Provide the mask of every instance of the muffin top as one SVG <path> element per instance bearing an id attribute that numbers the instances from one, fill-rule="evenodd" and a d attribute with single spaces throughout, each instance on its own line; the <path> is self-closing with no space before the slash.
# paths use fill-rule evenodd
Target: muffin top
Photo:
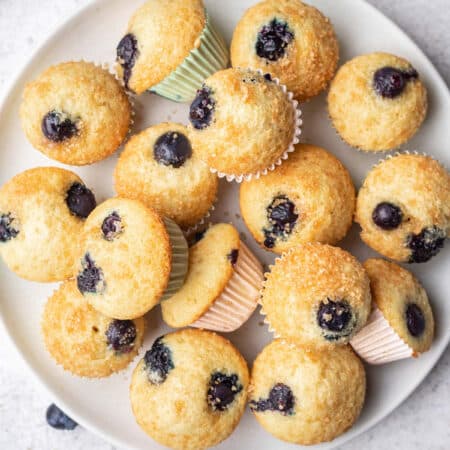
<path id="1" fill-rule="evenodd" d="M 137 354 L 143 340 L 144 328 L 144 318 L 138 318 L 133 321 L 127 320 L 122 321 L 108 318 L 95 310 L 78 291 L 75 280 L 71 280 L 63 284 L 59 288 L 48 300 L 44 308 L 41 325 L 45 344 L 52 357 L 65 369 L 76 375 L 86 377 L 104 377 L 125 368 Z"/>
<path id="2" fill-rule="evenodd" d="M 307 349 L 294 340 L 275 340 L 263 349 L 254 362 L 249 392 L 250 406 L 260 424 L 269 432 L 278 438 L 288 442 L 303 445 L 311 445 L 332 440 L 351 427 L 359 415 L 365 399 L 366 379 L 364 368 L 360 360 L 348 346 L 338 347 L 331 349 Z"/>
<path id="3" fill-rule="evenodd" d="M 398 265 L 381 259 L 367 259 L 363 265 L 369 277 L 373 301 L 391 326 L 401 338 L 405 342 L 411 347 L 416 355 L 429 349 L 434 336 L 434 322 L 433 313 L 425 290 L 411 272 L 404 269 Z"/>
<path id="4" fill-rule="evenodd" d="M 137 199 L 154 208 L 162 215 L 170 218 L 183 228 L 191 227 L 200 221 L 210 210 L 216 198 L 218 185 L 217 176 L 211 173 L 208 167 L 197 156 L 195 150 L 191 145 L 186 128 L 182 125 L 174 123 L 162 123 L 151 127 L 132 137 L 121 154 L 115 170 L 115 189 L 120 196 Z"/>
<path id="5" fill-rule="evenodd" d="M 387 53 L 374 53 L 356 57 L 343 65 L 332 82 L 328 96 L 328 103 L 329 113 L 334 126 L 343 139 L 351 145 L 365 151 L 386 151 L 397 147 L 411 138 L 419 128 L 425 117 L 427 109 L 427 93 L 418 73 L 407 60 Z"/>
<path id="6" fill-rule="evenodd" d="M 366 322 L 370 311 L 371 299 L 368 277 L 360 263 L 349 253 L 337 247 L 315 243 L 309 243 L 296 246 L 276 260 L 269 273 L 267 273 L 261 300 L 263 311 L 267 316 L 267 320 L 274 331 L 276 337 L 295 338 L 305 345 L 314 345 L 318 347 L 328 347 L 347 343 Z"/>
<path id="7" fill-rule="evenodd" d="M 199 157 L 215 170 L 225 174 L 240 175 L 258 173 L 276 164 L 296 139 L 297 126 L 295 109 L 289 97 L 280 86 L 271 80 L 270 76 L 264 76 L 258 72 L 240 69 L 226 69 L 216 73 L 207 79 L 191 105 L 190 112 L 190 137 Z"/>
<path id="8" fill-rule="evenodd" d="M 106 201 L 97 207 L 86 220 L 81 241 L 75 272 L 78 288 L 93 307 L 108 317 L 119 319 L 133 319 L 142 316 L 157 304 L 168 283 L 171 269 L 171 250 L 169 237 L 162 219 L 154 210 L 146 207 L 139 201 L 120 198 L 114 198 Z"/>
<path id="9" fill-rule="evenodd" d="M 160 82 L 179 66 L 194 48 L 198 47 L 201 33 L 205 26 L 207 18 L 202 0 L 147 0 L 134 14 L 129 21 L 127 32 L 117 46 L 117 71 L 127 87 L 138 94 L 142 93 Z"/>
<path id="10" fill-rule="evenodd" d="M 305 144 L 297 144 L 295 152 L 291 153 L 288 160 L 267 175 L 258 179 L 244 182 L 240 185 L 240 206 L 243 218 L 254 237 L 262 247 L 279 254 L 300 243 L 310 242 L 335 243 L 344 237 L 352 223 L 355 204 L 355 190 L 349 174 L 339 160 L 322 148 Z"/>
<path id="11" fill-rule="evenodd" d="M 32 281 L 47 282 L 61 281 L 70 278 L 73 273 L 73 263 L 77 249 L 77 243 L 82 233 L 84 220 L 95 207 L 96 203 L 94 195 L 77 175 L 67 170 L 54 167 L 37 167 L 18 174 L 0 188 L 0 254 L 7 266 L 19 276 Z"/>
<path id="12" fill-rule="evenodd" d="M 231 57 L 233 67 L 249 67 L 268 72 L 273 76 L 281 80 L 300 102 L 319 94 L 327 85 L 335 73 L 339 56 L 339 50 L 337 40 L 331 23 L 319 10 L 298 0 L 266 0 L 258 3 L 248 9 L 240 20 L 234 32 L 231 47 Z"/>
<path id="13" fill-rule="evenodd" d="M 26 85 L 20 109 L 22 127 L 28 139 L 33 146 L 48 157 L 66 164 L 77 165 L 86 165 L 105 159 L 118 149 L 126 137 L 131 124 L 131 106 L 128 98 L 119 82 L 106 70 L 91 63 L 80 61 L 62 63 L 48 68 L 35 80 Z"/>
<path id="14" fill-rule="evenodd" d="M 401 262 L 426 262 L 440 251 L 450 230 L 450 175 L 444 167 L 430 157 L 417 154 L 400 154 L 382 161 L 369 172 L 358 194 L 355 219 L 362 227 L 361 238 L 371 247 L 383 255 Z"/>
<path id="15" fill-rule="evenodd" d="M 185 329 L 158 338 L 134 371 L 131 382 L 130 393 L 132 409 L 138 424 L 157 442 L 170 448 L 201 449 L 212 447 L 228 437 L 237 425 L 245 409 L 249 376 L 246 362 L 237 349 L 226 339 L 212 332 L 190 329 Z"/>

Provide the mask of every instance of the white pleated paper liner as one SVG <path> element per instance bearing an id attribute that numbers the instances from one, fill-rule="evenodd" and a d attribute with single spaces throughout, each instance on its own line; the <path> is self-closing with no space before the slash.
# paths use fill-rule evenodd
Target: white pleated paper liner
<path id="1" fill-rule="evenodd" d="M 246 322 L 256 308 L 258 303 L 261 288 L 263 280 L 263 269 L 261 264 L 241 240 L 238 258 L 234 266 L 234 273 L 221 294 L 204 314 L 191 325 L 192 327 L 201 328 L 222 332 L 231 332 L 239 328 L 242 324 Z"/>

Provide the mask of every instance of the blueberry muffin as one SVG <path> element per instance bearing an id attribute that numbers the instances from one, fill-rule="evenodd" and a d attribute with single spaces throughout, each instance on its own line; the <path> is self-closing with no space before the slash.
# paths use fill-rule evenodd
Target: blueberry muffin
<path id="1" fill-rule="evenodd" d="M 258 421 L 269 433 L 284 441 L 301 445 L 311 445 L 333 440 L 351 427 L 359 416 L 364 403 L 366 388 L 366 377 L 364 368 L 361 362 L 348 345 L 331 349 L 308 349 L 295 340 L 275 340 L 263 349 L 254 362 L 249 393 L 250 407 Z"/>
<path id="2" fill-rule="evenodd" d="M 280 164 L 287 151 L 293 151 L 292 143 L 298 143 L 299 126 L 296 105 L 279 85 L 271 80 L 270 75 L 263 76 L 261 73 L 242 69 L 228 69 L 216 73 L 207 79 L 191 105 L 190 110 L 190 138 L 199 156 L 213 169 L 221 174 L 229 175 L 229 179 L 243 177 L 244 175 L 266 173 L 268 169 L 272 170 L 276 164 Z"/>
<path id="3" fill-rule="evenodd" d="M 65 369 L 76 375 L 84 377 L 104 377 L 123 369 L 133 360 L 142 344 L 144 332 L 144 318 L 138 318 L 134 320 L 117 320 L 108 318 L 95 310 L 78 291 L 75 281 L 71 280 L 62 284 L 59 288 L 47 301 L 43 313 L 41 326 L 46 347 L 55 361 Z"/>
<path id="4" fill-rule="evenodd" d="M 277 337 L 298 339 L 302 344 L 320 347 L 332 347 L 345 344 L 365 325 L 371 308 L 371 297 L 368 277 L 360 263 L 349 253 L 337 247 L 316 243 L 297 245 L 276 260 L 269 273 L 267 273 L 261 300 L 262 308 L 270 327 Z"/>
<path id="5" fill-rule="evenodd" d="M 298 0 L 264 0 L 249 8 L 240 20 L 234 32 L 231 45 L 231 58 L 233 67 L 249 67 L 262 70 L 279 79 L 294 95 L 300 102 L 315 96 L 325 89 L 335 73 L 339 57 L 338 43 L 331 23 L 319 10 Z"/>
<path id="6" fill-rule="evenodd" d="M 405 59 L 386 53 L 374 53 L 354 58 L 342 66 L 331 84 L 328 96 L 328 106 L 331 119 L 335 128 L 345 142 L 364 151 L 384 151 L 394 149 L 409 140 L 416 132 L 424 120 L 427 110 L 427 92 L 415 68 Z"/>
<path id="7" fill-rule="evenodd" d="M 165 300 L 161 303 L 163 319 L 171 327 L 176 327 L 192 326 L 220 331 L 233 331 L 238 328 L 246 321 L 256 308 L 263 279 L 263 272 L 261 264 L 240 239 L 239 232 L 232 225 L 223 223 L 211 226 L 204 234 L 197 237 L 199 241 L 189 249 L 189 267 L 185 283 L 181 289 L 172 297 Z"/>
<path id="8" fill-rule="evenodd" d="M 195 92 L 207 76 L 227 66 L 228 60 L 228 51 L 222 39 L 214 28 L 201 0 L 148 0 L 134 13 L 129 22 L 127 31 L 117 46 L 117 71 L 127 87 L 138 94 L 148 90 L 176 101 L 189 101 L 195 96 Z"/>
<path id="9" fill-rule="evenodd" d="M 153 209 L 148 208 L 139 201 L 120 198 L 114 198 L 103 203 L 94 210 L 85 223 L 75 270 L 78 288 L 94 308 L 108 317 L 125 320 L 141 317 L 158 303 L 164 291 L 176 284 L 176 290 L 182 285 L 187 269 L 187 246 L 180 230 L 172 222 L 170 234 L 162 219 Z"/>
<path id="10" fill-rule="evenodd" d="M 374 258 L 366 261 L 364 267 L 369 277 L 374 305 L 374 310 L 369 318 L 367 325 L 352 339 L 351 344 L 364 360 L 373 364 L 380 364 L 413 356 L 416 357 L 430 348 L 434 333 L 434 322 L 433 313 L 426 292 L 417 279 L 408 271 L 394 263 Z"/>
<path id="11" fill-rule="evenodd" d="M 385 159 L 369 172 L 358 194 L 355 221 L 362 225 L 361 237 L 365 243 L 384 256 L 402 262 L 419 263 L 428 261 L 442 249 L 450 231 L 450 175 L 444 167 L 430 157 L 417 154 L 401 154 Z"/>
<path id="12" fill-rule="evenodd" d="M 62 281 L 71 277 L 73 273 L 73 263 L 77 250 L 77 244 L 82 232 L 84 220 L 96 206 L 96 201 L 93 193 L 75 173 L 55 167 L 38 167 L 18 174 L 0 188 L 0 255 L 7 266 L 19 276 L 31 281 L 46 282 Z"/>
<path id="13" fill-rule="evenodd" d="M 171 448 L 184 449 L 205 449 L 216 445 L 228 437 L 233 431 L 243 415 L 246 403 L 249 375 L 246 362 L 237 349 L 226 339 L 214 333 L 200 330 L 186 329 L 159 337 L 135 369 L 131 381 L 130 394 L 132 409 L 137 422 L 147 434 L 160 444 Z"/>
<path id="14" fill-rule="evenodd" d="M 315 242 L 334 244 L 344 237 L 352 224 L 355 205 L 355 190 L 349 173 L 339 160 L 322 148 L 305 144 L 297 144 L 295 152 L 291 153 L 288 160 L 267 175 L 259 179 L 243 182 L 240 187 L 240 207 L 244 221 L 254 237 L 262 247 L 277 253 L 281 253 L 300 243 Z"/>
<path id="15" fill-rule="evenodd" d="M 162 215 L 170 218 L 183 228 L 192 227 L 205 217 L 212 207 L 217 195 L 218 181 L 217 176 L 211 173 L 208 167 L 198 158 L 189 140 L 187 130 L 183 125 L 172 123 L 163 123 L 151 127 L 132 137 L 125 147 L 120 157 L 115 170 L 115 189 L 120 196 L 137 199 L 154 208 Z"/>
<path id="16" fill-rule="evenodd" d="M 30 143 L 41 152 L 50 158 L 71 165 L 86 165 L 105 159 L 117 150 L 127 136 L 131 124 L 132 112 L 129 100 L 118 80 L 106 70 L 91 63 L 81 61 L 63 63 L 50 67 L 35 80 L 25 86 L 20 111 L 22 127 Z"/>

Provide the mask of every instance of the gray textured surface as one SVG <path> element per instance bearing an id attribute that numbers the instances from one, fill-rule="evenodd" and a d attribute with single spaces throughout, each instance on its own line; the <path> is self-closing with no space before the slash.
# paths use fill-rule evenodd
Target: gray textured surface
<path id="1" fill-rule="evenodd" d="M 17 450 L 31 449 L 36 450 L 62 449 L 73 450 L 111 450 L 115 448 L 80 428 L 72 432 L 61 432 L 50 429 L 45 423 L 45 408 L 52 401 L 39 391 L 34 381 L 30 379 L 21 362 L 4 344 L 4 340 L 0 329 L 0 449 Z M 390 449 L 427 450 L 447 449 L 450 441 L 450 381 L 448 376 L 450 367 L 450 349 L 446 353 L 432 372 L 407 401 L 376 427 L 342 447 L 341 450 L 377 450 L 381 447 Z M 89 0 L 0 0 L 0 94 L 22 62 L 26 60 L 39 42 L 49 33 L 56 23 Z M 371 0 L 371 2 L 393 20 L 410 35 L 432 60 L 448 84 L 450 84 L 450 49 L 447 29 L 450 22 L 450 0 Z"/>

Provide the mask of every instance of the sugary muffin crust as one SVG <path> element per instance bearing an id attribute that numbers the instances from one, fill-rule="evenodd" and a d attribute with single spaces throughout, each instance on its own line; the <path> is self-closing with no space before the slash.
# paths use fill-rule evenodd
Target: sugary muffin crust
<path id="1" fill-rule="evenodd" d="M 132 409 L 137 422 L 147 434 L 159 443 L 168 447 L 183 449 L 202 449 L 212 447 L 225 439 L 233 432 L 244 412 L 246 402 L 249 379 L 247 364 L 236 348 L 227 340 L 214 333 L 200 330 L 187 329 L 168 334 L 157 339 L 134 371 L 131 382 L 130 393 Z"/>
<path id="2" fill-rule="evenodd" d="M 262 308 L 270 327 L 273 329 L 276 337 L 291 338 L 298 339 L 302 344 L 320 347 L 332 347 L 347 343 L 366 322 L 370 311 L 371 303 L 369 280 L 363 268 L 357 260 L 347 252 L 337 247 L 315 243 L 309 243 L 296 246 L 276 260 L 269 273 L 267 273 L 261 300 Z"/>
<path id="3" fill-rule="evenodd" d="M 297 341 L 275 340 L 263 349 L 254 362 L 249 393 L 250 407 L 258 421 L 267 431 L 282 440 L 301 445 L 311 445 L 332 440 L 350 428 L 359 416 L 365 399 L 366 379 L 364 368 L 360 360 L 348 346 L 326 349 L 306 348 Z"/>
<path id="4" fill-rule="evenodd" d="M 106 158 L 116 151 L 125 139 L 131 125 L 131 104 L 120 83 L 106 70 L 91 63 L 81 61 L 62 63 L 49 68 L 36 79 L 26 85 L 20 109 L 21 124 L 28 139 L 34 147 L 50 158 L 66 164 L 77 165 L 91 164 Z"/>
<path id="5" fill-rule="evenodd" d="M 65 369 L 76 375 L 84 377 L 104 377 L 123 369 L 133 360 L 142 344 L 144 331 L 144 318 L 139 318 L 132 321 L 128 320 L 122 321 L 108 318 L 95 310 L 78 291 L 75 281 L 71 280 L 62 284 L 58 290 L 49 298 L 44 308 L 41 326 L 46 347 L 54 359 Z"/>
<path id="6" fill-rule="evenodd" d="M 298 0 L 266 0 L 256 4 L 247 10 L 239 22 L 234 32 L 231 47 L 231 57 L 233 67 L 249 67 L 268 72 L 285 84 L 299 101 L 304 101 L 318 94 L 323 90 L 334 75 L 339 57 L 339 50 L 337 40 L 331 23 L 319 10 Z"/>
<path id="7" fill-rule="evenodd" d="M 352 223 L 355 204 L 355 190 L 349 174 L 339 160 L 322 148 L 305 144 L 297 144 L 295 152 L 290 154 L 289 159 L 270 173 L 256 180 L 242 182 L 240 189 L 240 207 L 244 221 L 259 244 L 264 248 L 280 254 L 298 243 L 315 242 L 334 244 L 344 237 Z"/>
<path id="8" fill-rule="evenodd" d="M 328 96 L 328 103 L 329 113 L 334 126 L 342 138 L 350 145 L 366 151 L 383 151 L 393 149 L 409 140 L 416 132 L 424 120 L 427 110 L 427 93 L 418 73 L 407 60 L 387 53 L 374 53 L 366 55 L 359 56 L 347 62 L 340 68 L 331 84 Z"/>
<path id="9" fill-rule="evenodd" d="M 401 154 L 382 161 L 369 172 L 358 194 L 355 221 L 362 226 L 361 237 L 365 243 L 383 255 L 401 262 L 426 262 L 441 250 L 450 231 L 450 175 L 444 167 L 430 157 L 417 154 Z"/>
<path id="10" fill-rule="evenodd" d="M 115 170 L 115 188 L 119 196 L 137 199 L 149 206 L 154 208 L 162 215 L 172 219 L 184 229 L 195 225 L 209 212 L 216 198 L 218 185 L 218 179 L 198 157 L 188 138 L 188 131 L 183 125 L 174 123 L 162 123 L 151 127 L 132 137 L 121 154 Z"/>

